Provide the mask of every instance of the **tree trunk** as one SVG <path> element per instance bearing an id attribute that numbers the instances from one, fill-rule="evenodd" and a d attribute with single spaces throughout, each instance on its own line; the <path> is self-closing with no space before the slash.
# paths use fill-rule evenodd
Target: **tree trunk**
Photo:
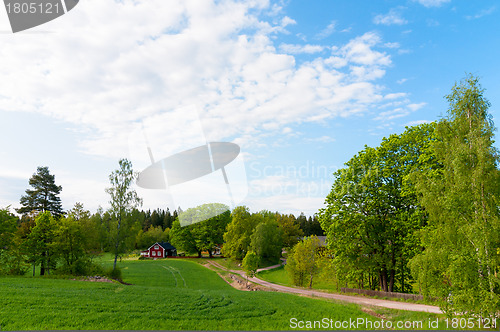
<path id="1" fill-rule="evenodd" d="M 115 244 L 115 255 L 113 267 L 113 272 L 116 268 L 116 265 L 118 256 L 119 254 L 118 252 L 120 235 L 121 221 L 121 214 L 120 212 L 119 218 L 117 230 L 117 232 Z"/>
<path id="2" fill-rule="evenodd" d="M 390 272 L 390 278 L 388 290 L 389 292 L 393 292 L 395 277 L 395 269 L 391 269 Z"/>
<path id="3" fill-rule="evenodd" d="M 201 251 L 198 251 L 198 258 L 201 258 L 202 256 L 202 255 Z"/>
<path id="4" fill-rule="evenodd" d="M 212 250 L 208 250 L 209 254 L 209 258 L 212 258 Z"/>
<path id="5" fill-rule="evenodd" d="M 46 252 L 42 252 L 42 258 L 41 263 L 40 276 L 46 275 L 45 274 L 45 266 L 46 258 L 45 260 L 46 254 Z"/>
<path id="6" fill-rule="evenodd" d="M 312 287 L 313 281 L 313 276 L 311 273 L 310 276 L 309 289 L 313 288 Z"/>
<path id="7" fill-rule="evenodd" d="M 382 291 L 388 292 L 387 271 L 384 269 L 383 268 L 380 272 L 380 286 Z"/>
<path id="8" fill-rule="evenodd" d="M 404 293 L 404 285 L 405 281 L 404 276 L 404 269 L 405 267 L 403 261 L 404 263 L 404 259 L 405 258 L 401 257 L 401 293 Z"/>

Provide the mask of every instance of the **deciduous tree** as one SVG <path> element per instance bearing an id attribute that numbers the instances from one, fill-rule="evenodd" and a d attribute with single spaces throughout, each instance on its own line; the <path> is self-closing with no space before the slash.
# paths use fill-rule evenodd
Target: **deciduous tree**
<path id="1" fill-rule="evenodd" d="M 448 116 L 437 123 L 436 138 L 429 148 L 429 154 L 434 156 L 442 167 L 435 172 L 425 168 L 418 173 L 416 187 L 421 195 L 421 202 L 429 216 L 429 226 L 421 232 L 423 243 L 423 251 L 412 260 L 412 269 L 424 294 L 431 295 L 443 299 L 442 308 L 449 312 L 458 312 L 465 315 L 497 316 L 500 308 L 500 284 L 497 275 L 499 270 L 500 226 L 499 200 L 500 194 L 500 175 L 498 169 L 498 152 L 494 146 L 494 125 L 488 110 L 490 104 L 484 96 L 484 90 L 476 77 L 470 75 L 453 87 L 451 92 L 446 98 L 449 103 Z"/>
<path id="2" fill-rule="evenodd" d="M 131 232 L 134 222 L 131 218 L 127 218 L 127 213 L 131 212 L 136 207 L 142 205 L 142 200 L 138 197 L 136 192 L 132 187 L 133 182 L 137 177 L 132 168 L 132 163 L 126 159 L 120 159 L 119 164 L 120 168 L 112 172 L 109 177 L 111 187 L 105 190 L 111 197 L 110 201 L 114 224 L 110 229 L 110 239 L 112 243 L 112 251 L 114 258 L 113 270 L 115 270 L 118 256 L 126 251 L 128 238 L 132 236 Z"/>
<path id="3" fill-rule="evenodd" d="M 274 220 L 275 216 L 271 214 L 267 219 L 259 223 L 250 237 L 251 241 L 250 248 L 258 255 L 260 259 L 274 262 L 278 262 L 282 252 L 283 244 L 283 232 L 281 228 L 279 228 L 278 223 Z"/>
<path id="4" fill-rule="evenodd" d="M 373 287 L 372 280 L 374 275 L 378 276 L 380 289 L 392 292 L 395 284 L 399 278 L 399 290 L 404 291 L 409 282 L 410 274 L 407 267 L 408 261 L 415 253 L 417 239 L 414 233 L 426 224 L 425 215 L 418 203 L 415 192 L 407 178 L 419 164 L 419 158 L 433 131 L 433 125 L 426 124 L 409 128 L 401 135 L 394 135 L 384 138 L 380 146 L 376 148 L 366 147 L 346 163 L 346 167 L 334 173 L 335 179 L 332 189 L 326 200 L 327 207 L 321 210 L 319 217 L 322 227 L 327 233 L 329 246 L 335 257 L 335 261 L 345 266 L 335 270 L 345 275 L 354 277 L 358 284 L 364 285 L 363 281 L 367 276 L 368 284 Z"/>
<path id="5" fill-rule="evenodd" d="M 225 242 L 223 248 L 223 255 L 240 260 L 244 258 L 249 249 L 251 240 L 250 237 L 258 223 L 263 220 L 260 218 L 256 218 L 251 215 L 247 207 L 239 206 L 234 209 L 231 214 L 231 221 L 227 227 L 227 230 L 223 237 Z"/>
<path id="6" fill-rule="evenodd" d="M 260 260 L 259 256 L 253 251 L 251 250 L 246 253 L 246 254 L 242 262 L 242 266 L 247 276 L 247 285 L 248 283 L 248 278 L 254 277 L 256 273 L 259 265 Z"/>
<path id="7" fill-rule="evenodd" d="M 304 286 L 308 283 L 309 288 L 312 288 L 313 282 L 313 278 L 319 273 L 319 263 L 320 257 L 317 249 L 320 247 L 320 240 L 314 235 L 306 238 L 295 245 L 288 256 L 285 269 L 291 278 L 294 284 L 300 286 Z"/>

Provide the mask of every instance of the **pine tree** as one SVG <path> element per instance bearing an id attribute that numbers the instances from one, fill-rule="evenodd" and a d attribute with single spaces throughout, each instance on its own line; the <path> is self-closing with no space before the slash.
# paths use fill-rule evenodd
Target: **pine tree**
<path id="1" fill-rule="evenodd" d="M 58 197 L 63 187 L 55 185 L 55 176 L 50 174 L 48 167 L 38 167 L 36 173 L 30 178 L 29 183 L 33 189 L 26 189 L 26 195 L 22 196 L 20 200 L 21 208 L 17 209 L 17 212 L 24 215 L 34 211 L 39 212 L 43 212 L 47 211 L 52 213 L 55 216 L 59 216 L 63 214 L 63 211 L 60 198 Z"/>

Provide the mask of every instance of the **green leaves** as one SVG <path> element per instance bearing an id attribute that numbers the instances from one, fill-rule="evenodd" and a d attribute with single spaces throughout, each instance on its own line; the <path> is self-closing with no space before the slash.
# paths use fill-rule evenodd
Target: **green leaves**
<path id="1" fill-rule="evenodd" d="M 438 173 L 423 169 L 415 178 L 416 188 L 421 198 L 421 203 L 429 214 L 429 228 L 421 234 L 425 250 L 411 261 L 411 265 L 425 294 L 439 296 L 446 299 L 441 302 L 445 310 L 469 315 L 496 316 L 500 307 L 500 293 L 496 274 L 500 265 L 497 252 L 500 245 L 500 220 L 498 199 L 500 192 L 500 174 L 497 168 L 498 162 L 498 153 L 493 145 L 494 126 L 488 111 L 490 104 L 484 97 L 484 91 L 476 77 L 469 75 L 455 86 L 446 98 L 449 102 L 448 117 L 439 121 L 436 128 L 435 138 L 428 147 L 427 154 L 433 153 L 440 166 Z"/>
<path id="2" fill-rule="evenodd" d="M 248 251 L 244 258 L 242 262 L 242 265 L 243 269 L 247 275 L 247 276 L 252 277 L 254 276 L 258 268 L 260 260 L 260 257 L 254 251 L 250 250 L 251 251 Z"/>
<path id="3" fill-rule="evenodd" d="M 321 258 L 318 252 L 320 245 L 319 239 L 315 236 L 311 236 L 297 243 L 289 253 L 285 269 L 290 276 L 294 284 L 300 286 L 305 286 L 308 284 L 312 289 L 313 279 L 319 272 L 320 263 L 319 262 Z"/>
<path id="4" fill-rule="evenodd" d="M 395 284 L 400 292 L 408 286 L 410 278 L 406 265 L 408 261 L 414 254 L 418 242 L 413 233 L 425 224 L 425 215 L 418 204 L 410 175 L 419 168 L 434 168 L 433 164 L 422 165 L 419 158 L 431 137 L 434 127 L 431 123 L 408 128 L 403 134 L 390 136 L 383 139 L 379 148 L 366 147 L 346 163 L 346 167 L 334 173 L 335 179 L 332 189 L 325 202 L 327 207 L 319 212 L 320 222 L 328 237 L 328 242 L 337 262 L 345 265 L 339 271 L 345 274 L 345 266 L 348 266 L 348 275 L 354 276 L 351 282 L 362 284 L 364 279 L 371 280 L 377 276 L 381 288 L 386 291 L 393 291 Z M 370 282 L 372 288 L 376 286 Z"/>
<path id="5" fill-rule="evenodd" d="M 112 251 L 115 256 L 113 269 L 116 269 L 116 262 L 119 255 L 125 252 L 128 245 L 129 239 L 133 238 L 134 228 L 134 220 L 127 218 L 130 213 L 136 207 L 142 205 L 142 200 L 138 197 L 136 192 L 131 188 L 133 181 L 137 178 L 137 174 L 133 171 L 131 162 L 126 159 L 120 159 L 119 164 L 120 168 L 112 172 L 109 177 L 111 187 L 105 190 L 111 197 L 110 201 L 111 207 L 111 212 L 114 217 L 113 224 L 109 229 L 109 237 L 112 244 Z"/>

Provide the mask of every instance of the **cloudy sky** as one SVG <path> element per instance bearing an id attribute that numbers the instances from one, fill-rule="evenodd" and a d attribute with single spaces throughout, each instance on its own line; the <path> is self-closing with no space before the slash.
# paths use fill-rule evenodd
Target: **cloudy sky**
<path id="1" fill-rule="evenodd" d="M 384 136 L 402 132 L 406 126 L 435 120 L 446 114 L 447 105 L 444 98 L 455 82 L 470 72 L 480 77 L 492 104 L 491 113 L 498 118 L 500 79 L 500 21 L 497 1 L 441 0 L 335 0 L 253 0 L 245 1 L 223 0 L 82 0 L 71 12 L 51 22 L 13 35 L 5 10 L 0 10 L 0 207 L 19 207 L 19 199 L 28 187 L 28 180 L 38 166 L 48 166 L 63 189 L 61 196 L 64 208 L 69 209 L 78 201 L 93 212 L 98 206 L 108 207 L 108 174 L 118 167 L 119 158 L 129 158 L 138 172 L 151 165 L 147 147 L 156 161 L 212 141 L 237 143 L 241 149 L 239 157 L 226 167 L 230 189 L 226 187 L 220 170 L 202 178 L 162 190 L 137 189 L 144 200 L 144 208 L 186 208 L 201 202 L 211 202 L 231 193 L 236 204 L 245 204 L 253 211 L 264 209 L 289 213 L 313 214 L 321 207 L 333 181 L 332 172 L 339 168 L 365 145 L 376 146 Z"/>

